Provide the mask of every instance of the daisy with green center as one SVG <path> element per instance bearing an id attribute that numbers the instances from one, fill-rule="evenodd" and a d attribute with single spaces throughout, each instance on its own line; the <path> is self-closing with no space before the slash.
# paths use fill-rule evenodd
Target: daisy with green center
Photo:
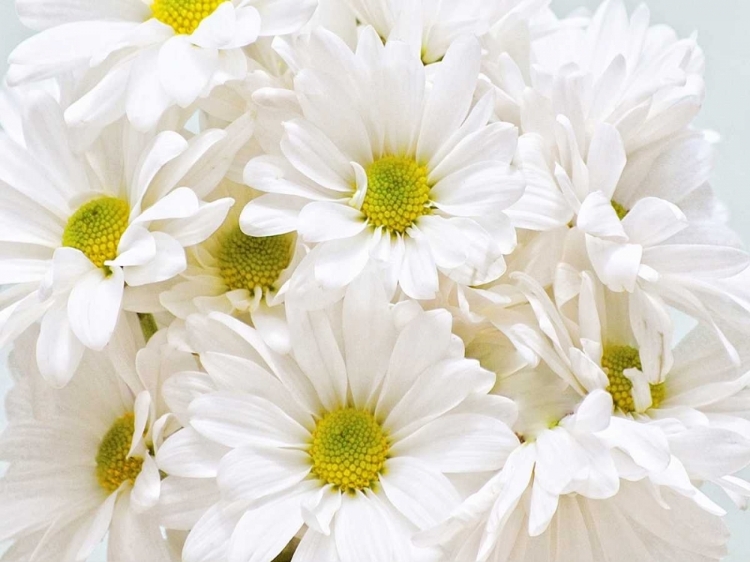
<path id="1" fill-rule="evenodd" d="M 292 274 L 305 254 L 305 249 L 293 233 L 264 237 L 255 237 L 244 234 L 239 227 L 239 215 L 244 203 L 252 199 L 252 191 L 245 187 L 234 184 L 226 180 L 220 190 L 237 202 L 220 228 L 205 242 L 188 250 L 188 266 L 178 282 L 160 295 L 160 303 L 180 320 L 184 320 L 191 314 L 217 311 L 240 316 L 247 314 L 267 344 L 279 353 L 289 352 L 289 331 L 284 303 Z M 177 341 L 184 327 L 184 322 L 175 322 L 170 327 L 173 341 Z"/>
<path id="2" fill-rule="evenodd" d="M 153 458 L 166 435 L 175 429 L 161 397 L 161 384 L 177 370 L 195 368 L 195 361 L 189 354 L 179 353 L 165 346 L 166 333 L 157 334 L 136 356 L 135 350 L 145 342 L 133 340 L 139 322 L 131 314 L 118 325 L 118 335 L 128 352 L 115 354 L 87 351 L 82 361 L 78 377 L 62 390 L 51 389 L 43 380 L 34 361 L 35 327 L 18 340 L 10 362 L 17 383 L 9 394 L 8 425 L 0 438 L 0 460 L 8 462 L 8 470 L 0 480 L 0 542 L 13 541 L 6 555 L 8 560 L 85 561 L 104 539 L 108 536 L 108 559 L 122 561 L 179 562 L 179 553 L 164 538 L 159 524 L 157 504 L 160 496 L 162 477 Z"/>
<path id="3" fill-rule="evenodd" d="M 294 537 L 302 538 L 294 557 L 295 562 L 325 562 L 437 561 L 440 554 L 432 549 L 417 549 L 412 543 L 412 534 L 441 522 L 462 501 L 455 480 L 498 468 L 519 441 L 506 425 L 515 417 L 515 406 L 506 398 L 487 396 L 495 377 L 465 357 L 462 343 L 451 332 L 451 317 L 445 310 L 426 312 L 412 302 L 391 306 L 376 274 L 367 274 L 350 285 L 342 303 L 320 311 L 304 312 L 289 305 L 292 353 L 282 357 L 267 347 L 255 330 L 226 315 L 192 316 L 187 321 L 188 338 L 207 373 L 180 373 L 164 387 L 168 403 L 185 427 L 167 440 L 156 457 L 160 468 L 171 475 L 164 481 L 163 510 L 167 527 L 190 531 L 183 553 L 183 561 L 252 560 L 271 562 Z"/>
<path id="4" fill-rule="evenodd" d="M 438 289 L 439 272 L 464 285 L 479 285 L 496 279 L 506 270 L 504 257 L 515 247 L 515 233 L 504 211 L 523 194 L 524 183 L 511 164 L 516 150 L 516 128 L 503 122 L 489 123 L 493 102 L 491 94 L 473 103 L 479 72 L 480 48 L 475 39 L 456 40 L 428 82 L 425 68 L 404 42 L 393 41 L 384 46 L 374 29 L 363 29 L 356 53 L 334 34 L 319 30 L 290 44 L 277 41 L 277 48 L 295 74 L 295 92 L 303 117 L 285 121 L 280 155 L 269 154 L 251 160 L 245 170 L 245 183 L 267 194 L 248 203 L 239 221 L 245 233 L 254 236 L 272 236 L 296 231 L 312 249 L 309 258 L 311 273 L 320 287 L 336 290 L 346 286 L 372 261 L 381 265 L 393 289 L 398 286 L 411 298 L 430 299 Z M 279 102 L 289 98 L 287 89 L 275 92 Z M 265 91 L 265 99 L 274 97 L 273 91 Z"/>
<path id="5" fill-rule="evenodd" d="M 174 106 L 186 108 L 197 100 L 208 97 L 216 86 L 235 80 L 244 80 L 249 67 L 244 48 L 265 37 L 296 32 L 310 19 L 317 5 L 317 0 L 124 0 L 116 2 L 102 2 L 98 0 L 18 0 L 17 9 L 22 23 L 40 32 L 23 43 L 11 54 L 10 82 L 15 84 L 62 76 L 72 71 L 82 73 L 85 86 L 81 88 L 65 116 L 70 125 L 101 127 L 126 114 L 136 128 L 146 130 L 153 128 L 168 109 Z"/>
<path id="6" fill-rule="evenodd" d="M 41 321 L 37 357 L 41 373 L 56 387 L 64 386 L 73 375 L 85 348 L 101 350 L 108 344 L 121 311 L 153 312 L 161 285 L 186 269 L 185 249 L 205 241 L 222 223 L 233 202 L 232 198 L 215 198 L 210 202 L 204 201 L 231 163 L 235 149 L 246 141 L 248 122 L 241 120 L 226 131 L 208 130 L 189 141 L 173 131 L 141 135 L 122 120 L 107 128 L 96 142 L 80 154 L 73 152 L 76 136 L 66 128 L 58 102 L 45 94 L 38 94 L 25 101 L 23 145 L 6 136 L 0 139 L 0 176 L 4 189 L 0 204 L 0 284 L 16 284 L 0 302 L 0 346 L 6 345 L 36 321 Z"/>

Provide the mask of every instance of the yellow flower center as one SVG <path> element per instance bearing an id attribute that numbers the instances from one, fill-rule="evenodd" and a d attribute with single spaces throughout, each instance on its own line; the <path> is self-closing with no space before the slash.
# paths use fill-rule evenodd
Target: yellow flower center
<path id="1" fill-rule="evenodd" d="M 362 207 L 362 212 L 376 228 L 382 226 L 388 230 L 403 233 L 420 217 L 429 212 L 429 189 L 427 167 L 418 165 L 412 158 L 394 156 L 386 156 L 372 163 L 367 169 L 368 187 Z"/>
<path id="2" fill-rule="evenodd" d="M 118 246 L 121 238 L 128 226 L 130 209 L 128 203 L 118 198 L 105 196 L 89 201 L 77 210 L 69 219 L 63 234 L 62 245 L 80 250 L 98 267 L 104 267 L 104 261 L 116 259 Z"/>
<path id="3" fill-rule="evenodd" d="M 309 453 L 312 459 L 312 474 L 321 480 L 345 492 L 350 492 L 370 488 L 378 482 L 388 455 L 389 443 L 384 431 L 371 413 L 353 408 L 343 408 L 329 413 L 319 420 L 312 436 L 312 443 Z"/>
<path id="4" fill-rule="evenodd" d="M 106 492 L 111 493 L 117 490 L 123 482 L 128 481 L 132 484 L 140 473 L 143 465 L 143 459 L 139 457 L 128 457 L 134 432 L 134 416 L 131 412 L 116 420 L 104 437 L 100 445 L 96 458 L 96 471 L 99 484 Z"/>
<path id="5" fill-rule="evenodd" d="M 612 199 L 611 204 L 615 211 L 619 219 L 622 220 L 626 217 L 629 212 L 629 210 L 625 208 L 625 207 L 613 200 Z"/>
<path id="6" fill-rule="evenodd" d="M 610 393 L 613 399 L 615 409 L 618 409 L 625 413 L 632 413 L 636 411 L 634 400 L 632 394 L 633 383 L 623 374 L 626 369 L 636 369 L 641 370 L 642 366 L 638 350 L 629 346 L 610 346 L 605 348 L 601 363 L 609 379 L 609 385 L 606 390 Z M 651 385 L 652 408 L 658 408 L 665 398 L 665 383 Z"/>
<path id="7" fill-rule="evenodd" d="M 290 235 L 284 235 L 265 237 L 254 237 L 246 235 L 238 227 L 224 237 L 219 254 L 219 266 L 222 277 L 229 290 L 245 289 L 251 292 L 257 287 L 267 290 L 273 290 L 281 274 L 289 265 L 291 261 L 294 241 L 294 237 Z"/>
<path id="8" fill-rule="evenodd" d="M 155 0 L 151 6 L 153 17 L 162 22 L 172 27 L 177 34 L 181 34 L 190 35 L 195 31 L 203 20 L 209 16 L 224 2 L 229 0 Z"/>

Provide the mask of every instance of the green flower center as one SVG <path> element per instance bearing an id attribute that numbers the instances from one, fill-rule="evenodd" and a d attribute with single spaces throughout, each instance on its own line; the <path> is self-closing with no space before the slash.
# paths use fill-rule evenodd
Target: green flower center
<path id="1" fill-rule="evenodd" d="M 343 408 L 329 413 L 319 420 L 312 436 L 312 443 L 309 453 L 313 463 L 312 474 L 321 480 L 346 492 L 352 492 L 372 487 L 378 482 L 388 455 L 389 443 L 384 431 L 371 413 L 353 408 Z"/>
<path id="2" fill-rule="evenodd" d="M 118 198 L 105 196 L 89 201 L 81 207 L 70 217 L 63 233 L 62 245 L 80 250 L 99 268 L 104 267 L 104 262 L 117 258 L 117 251 L 120 240 L 129 225 L 129 215 L 130 211 L 128 203 Z"/>
<path id="3" fill-rule="evenodd" d="M 219 266 L 222 277 L 229 290 L 246 289 L 252 293 L 256 287 L 266 290 L 273 290 L 281 274 L 289 265 L 291 261 L 294 242 L 294 237 L 290 235 L 284 235 L 265 237 L 254 237 L 244 234 L 238 226 L 223 239 L 219 255 Z"/>
<path id="4" fill-rule="evenodd" d="M 141 471 L 143 463 L 143 459 L 139 457 L 127 457 L 130 449 L 134 432 L 134 416 L 131 412 L 124 416 L 116 420 L 104 437 L 100 445 L 96 458 L 96 473 L 99 484 L 106 492 L 111 493 L 117 490 L 123 482 L 128 481 L 133 484 Z"/>
<path id="5" fill-rule="evenodd" d="M 629 210 L 625 208 L 625 207 L 613 200 L 612 199 L 611 204 L 617 215 L 620 220 L 623 220 L 627 215 L 629 212 Z"/>
<path id="6" fill-rule="evenodd" d="M 153 17 L 162 22 L 172 27 L 177 34 L 181 34 L 190 35 L 195 31 L 203 20 L 209 16 L 224 2 L 229 0 L 155 0 L 151 6 Z"/>
<path id="7" fill-rule="evenodd" d="M 366 171 L 368 180 L 368 187 L 361 211 L 375 227 L 383 227 L 388 230 L 403 233 L 420 217 L 429 212 L 429 195 L 428 174 L 426 166 L 420 166 L 411 158 L 395 156 L 386 156 L 371 164 Z"/>
<path id="8" fill-rule="evenodd" d="M 641 370 L 642 366 L 638 349 L 628 346 L 609 346 L 604 349 L 601 364 L 607 374 L 609 381 L 609 385 L 606 390 L 610 393 L 613 399 L 615 410 L 619 409 L 625 413 L 632 413 L 636 411 L 635 403 L 632 395 L 633 383 L 623 374 L 626 369 L 636 369 Z M 651 385 L 652 408 L 658 408 L 665 398 L 665 383 Z"/>

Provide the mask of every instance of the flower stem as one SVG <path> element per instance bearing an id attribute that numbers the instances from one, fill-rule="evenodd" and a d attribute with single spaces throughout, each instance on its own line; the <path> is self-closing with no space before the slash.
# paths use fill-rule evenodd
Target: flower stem
<path id="1" fill-rule="evenodd" d="M 159 329 L 154 317 L 153 314 L 138 313 L 137 315 L 139 320 L 142 331 L 147 344 L 151 338 Z"/>
<path id="2" fill-rule="evenodd" d="M 296 539 L 292 539 L 292 540 L 278 556 L 272 562 L 291 562 L 296 549 L 300 541 Z"/>

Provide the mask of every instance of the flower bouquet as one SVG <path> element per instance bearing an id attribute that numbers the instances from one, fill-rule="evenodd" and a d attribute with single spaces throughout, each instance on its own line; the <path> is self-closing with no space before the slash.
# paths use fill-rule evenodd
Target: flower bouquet
<path id="1" fill-rule="evenodd" d="M 736 475 L 750 464 L 750 260 L 709 185 L 716 135 L 693 127 L 704 98 L 704 56 L 696 42 L 652 21 L 645 5 L 629 14 L 621 0 L 608 0 L 596 11 L 557 18 L 544 0 L 15 0 L 20 20 L 37 32 L 13 51 L 0 105 L 0 345 L 9 347 L 13 386 L 6 399 L 9 424 L 0 437 L 0 540 L 8 543 L 2 562 L 77 562 L 105 549 L 108 562 L 712 562 L 726 555 L 725 511 L 701 490 L 711 482 L 743 509 L 750 499 L 750 484 Z"/>

